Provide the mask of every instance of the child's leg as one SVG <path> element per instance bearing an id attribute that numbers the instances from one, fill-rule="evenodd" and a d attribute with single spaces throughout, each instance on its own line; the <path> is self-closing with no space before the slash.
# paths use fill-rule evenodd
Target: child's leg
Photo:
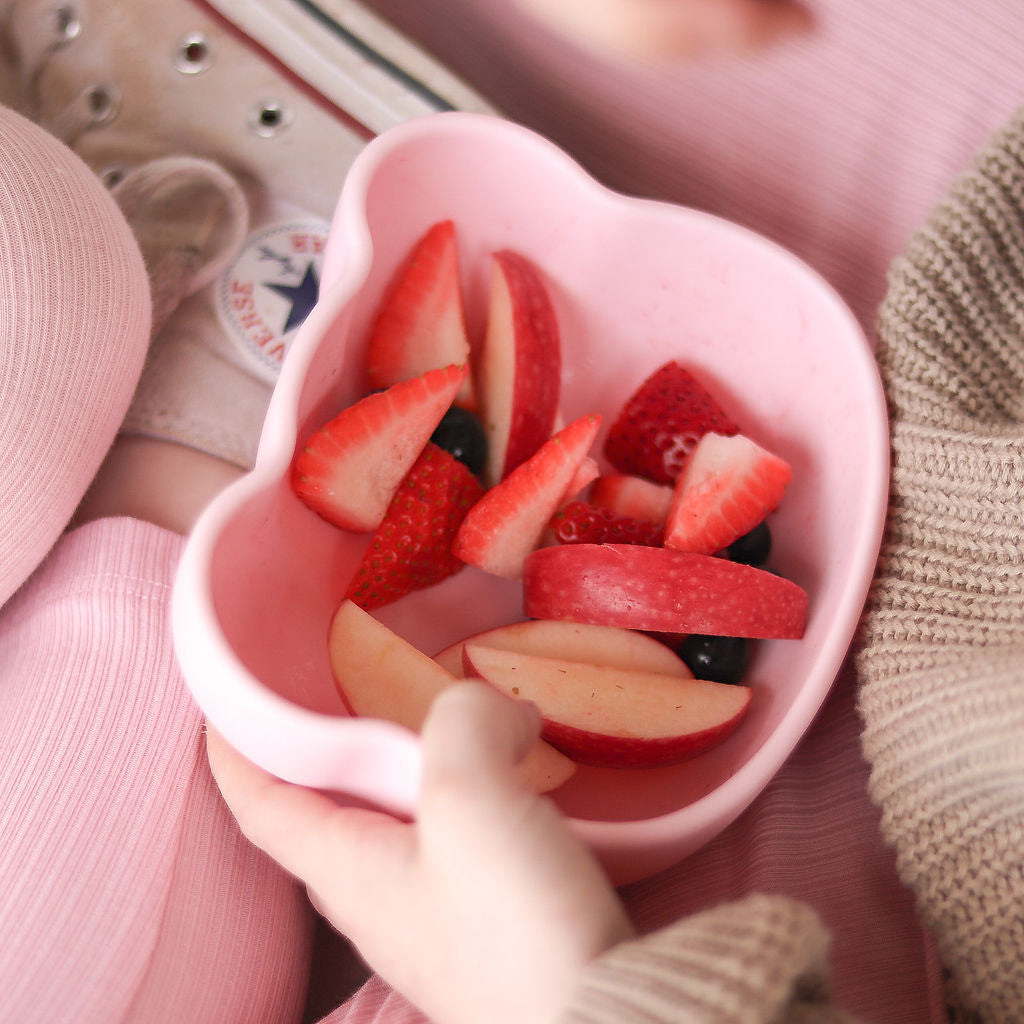
<path id="1" fill-rule="evenodd" d="M 310 938 L 308 902 L 295 885 L 240 837 L 208 775 L 200 714 L 187 693 L 175 662 L 167 628 L 170 587 L 182 538 L 134 519 L 104 518 L 69 534 L 0 615 L 0 689 L 4 711 L 0 725 L 0 867 L 5 889 L 0 906 L 0 973 L 6 1020 L 33 1021 L 244 1024 L 297 1021 L 305 994 Z"/>
<path id="2" fill-rule="evenodd" d="M 241 838 L 207 773 L 200 715 L 185 688 L 170 645 L 168 600 L 182 537 L 140 519 L 104 517 L 57 539 L 111 444 L 132 394 L 148 344 L 149 300 L 142 262 L 130 231 L 98 181 L 73 154 L 32 124 L 0 109 L 0 346 L 0 570 L 10 596 L 0 614 L 0 859 L 5 894 L 0 902 L 0 980 L 6 1021 L 245 1023 L 297 1021 L 302 1009 L 309 961 L 309 905 L 294 883 Z M 173 513 L 183 529 L 213 491 L 237 471 L 195 451 L 172 463 L 177 446 L 151 441 L 165 453 L 148 465 L 165 471 L 150 488 L 154 517 Z M 89 498 L 109 514 L 126 510 L 105 476 L 123 465 L 112 454 Z M 207 473 L 191 474 L 189 460 L 201 460 Z M 176 473 L 192 480 L 191 489 L 181 489 Z"/>
<path id="3" fill-rule="evenodd" d="M 150 317 L 147 278 L 139 250 L 117 206 L 75 155 L 15 113 L 0 107 L 0 236 L 3 262 L 0 291 L 0 606 L 28 576 L 59 536 L 107 452 L 131 400 L 148 346 Z"/>

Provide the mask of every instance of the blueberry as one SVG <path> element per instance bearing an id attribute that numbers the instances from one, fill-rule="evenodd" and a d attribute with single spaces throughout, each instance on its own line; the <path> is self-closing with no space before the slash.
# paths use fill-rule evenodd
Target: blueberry
<path id="1" fill-rule="evenodd" d="M 458 406 L 451 406 L 439 423 L 430 439 L 437 446 L 449 452 L 457 459 L 462 462 L 478 477 L 482 472 L 486 461 L 487 451 L 487 442 L 482 426 L 474 414 Z"/>
<path id="2" fill-rule="evenodd" d="M 750 646 L 746 638 L 692 634 L 683 641 L 679 653 L 696 678 L 727 684 L 740 683 L 746 674 L 750 659 Z"/>
<path id="3" fill-rule="evenodd" d="M 770 530 L 766 521 L 762 521 L 750 531 L 739 538 L 725 550 L 728 557 L 731 561 L 757 566 L 761 566 L 766 562 L 770 553 L 772 541 Z"/>

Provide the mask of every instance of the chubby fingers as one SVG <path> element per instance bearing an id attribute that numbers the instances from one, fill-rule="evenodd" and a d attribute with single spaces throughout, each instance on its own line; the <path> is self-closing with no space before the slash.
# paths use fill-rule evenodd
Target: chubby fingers
<path id="1" fill-rule="evenodd" d="M 363 862 L 380 865 L 412 843 L 409 826 L 381 812 L 341 806 L 325 794 L 282 781 L 257 766 L 234 749 L 214 728 L 207 726 L 207 751 L 211 772 L 245 836 L 290 872 L 317 889 L 321 866 L 330 859 L 332 877 L 340 864 L 357 874 L 363 871 Z M 449 687 L 436 699 L 423 729 L 423 793 L 449 795 L 463 801 L 467 789 L 479 795 L 488 790 L 484 804 L 502 790 L 507 797 L 524 789 L 514 766 L 536 740 L 540 727 L 539 716 L 532 705 L 508 699 L 484 684 L 469 681 Z"/>
<path id="2" fill-rule="evenodd" d="M 421 800 L 431 801 L 436 795 L 452 792 L 500 797 L 522 792 L 525 787 L 514 767 L 536 741 L 540 731 L 540 715 L 529 702 L 511 700 L 484 683 L 467 681 L 445 688 L 435 700 L 422 729 L 423 773 Z"/>
<path id="3" fill-rule="evenodd" d="M 535 706 L 524 700 L 512 700 L 484 683 L 468 680 L 446 688 L 439 693 L 433 703 L 422 731 L 424 770 L 429 779 L 452 772 L 460 774 L 484 772 L 488 775 L 514 775 L 512 769 L 536 741 L 541 731 L 541 718 Z"/>
<path id="4" fill-rule="evenodd" d="M 212 774 L 245 836 L 293 875 L 320 894 L 337 893 L 352 879 L 353 888 L 366 892 L 371 877 L 387 873 L 410 856 L 410 827 L 382 813 L 360 808 L 343 807 L 324 794 L 279 780 L 243 757 L 212 728 L 207 727 L 207 751 Z"/>
<path id="5" fill-rule="evenodd" d="M 206 732 L 210 768 L 228 805 L 246 837 L 315 893 L 318 904 L 334 923 L 357 940 L 368 932 L 364 922 L 389 905 L 400 916 L 399 904 L 415 881 L 424 830 L 448 849 L 454 836 L 471 848 L 536 810 L 537 799 L 521 780 L 514 767 L 539 734 L 539 717 L 532 705 L 511 701 L 482 683 L 462 683 L 445 690 L 435 702 L 423 730 L 423 778 L 418 826 L 401 822 L 382 812 L 339 805 L 325 794 L 279 780 L 244 758 L 210 727 Z M 544 808 L 545 813 L 557 818 L 553 808 Z"/>
<path id="6" fill-rule="evenodd" d="M 701 57 L 717 53 L 733 53 L 751 50 L 808 30 L 813 24 L 808 7 L 798 0 L 519 0 L 520 4 L 555 29 L 593 48 L 622 56 L 662 61 Z"/>

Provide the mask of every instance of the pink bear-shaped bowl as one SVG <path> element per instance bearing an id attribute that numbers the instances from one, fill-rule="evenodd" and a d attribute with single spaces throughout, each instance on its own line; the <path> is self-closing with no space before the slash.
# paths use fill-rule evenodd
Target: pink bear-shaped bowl
<path id="1" fill-rule="evenodd" d="M 396 269 L 414 241 L 435 221 L 451 217 L 457 226 L 470 328 L 478 336 L 485 311 L 490 252 L 515 248 L 543 268 L 559 316 L 564 346 L 563 419 L 603 411 L 606 422 L 647 375 L 669 358 L 697 370 L 746 432 L 793 464 L 794 480 L 773 520 L 773 567 L 808 590 L 811 610 L 802 641 L 759 641 L 748 679 L 756 694 L 749 715 L 721 746 L 679 766 L 639 770 L 582 769 L 554 797 L 618 883 L 646 877 L 692 853 L 735 819 L 769 782 L 808 727 L 831 687 L 852 639 L 877 557 L 886 506 L 889 461 L 885 402 L 870 347 L 851 314 L 826 283 L 787 251 L 741 227 L 691 209 L 613 194 L 595 182 L 554 145 L 521 127 L 487 115 L 448 113 L 416 118 L 369 143 L 346 176 L 330 235 L 319 302 L 295 337 L 270 403 L 255 467 L 207 508 L 186 546 L 174 595 L 175 644 L 188 685 L 211 723 L 246 756 L 284 779 L 346 795 L 406 816 L 414 813 L 420 765 L 417 737 L 391 723 L 348 717 L 335 690 L 326 645 L 328 627 L 365 540 L 335 529 L 306 509 L 290 490 L 289 467 L 296 449 L 316 427 L 360 394 L 367 327 Z M 374 613 L 429 655 L 473 632 L 523 618 L 520 587 L 468 568 L 442 585 Z"/>

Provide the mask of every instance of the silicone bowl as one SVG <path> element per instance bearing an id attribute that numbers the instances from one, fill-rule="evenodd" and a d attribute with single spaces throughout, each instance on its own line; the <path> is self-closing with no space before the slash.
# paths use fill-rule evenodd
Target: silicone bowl
<path id="1" fill-rule="evenodd" d="M 749 677 L 756 697 L 741 728 L 718 748 L 676 767 L 640 770 L 581 769 L 554 797 L 618 883 L 646 877 L 689 855 L 734 820 L 770 781 L 812 721 L 835 679 L 856 628 L 879 548 L 888 484 L 888 432 L 883 394 L 870 347 L 852 315 L 826 283 L 793 255 L 746 229 L 693 209 L 611 193 L 543 137 L 496 117 L 458 112 L 426 116 L 392 129 L 366 146 L 344 181 L 329 238 L 319 302 L 295 337 L 271 400 L 255 467 L 207 508 L 186 545 L 174 593 L 173 616 L 177 652 L 189 686 L 206 716 L 238 750 L 277 776 L 407 816 L 414 813 L 420 763 L 416 736 L 385 722 L 347 717 L 334 686 L 326 648 L 327 627 L 366 538 L 344 534 L 310 513 L 292 494 L 287 476 L 294 452 L 312 430 L 360 394 L 366 327 L 403 256 L 430 223 L 450 217 L 458 227 L 470 329 L 478 333 L 485 308 L 490 252 L 513 247 L 541 266 L 552 290 L 564 341 L 564 419 L 603 410 L 606 423 L 635 386 L 668 358 L 695 368 L 747 432 L 791 462 L 795 478 L 773 520 L 773 567 L 808 589 L 811 611 L 802 641 L 759 641 Z M 430 655 L 468 634 L 523 617 L 519 587 L 467 568 L 452 580 L 374 614 Z"/>

